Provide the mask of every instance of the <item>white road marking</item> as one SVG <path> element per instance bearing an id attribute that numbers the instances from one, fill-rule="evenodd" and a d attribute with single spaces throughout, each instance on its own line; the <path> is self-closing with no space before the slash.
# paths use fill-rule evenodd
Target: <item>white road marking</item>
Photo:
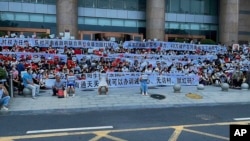
<path id="1" fill-rule="evenodd" d="M 250 117 L 245 117 L 247 118 L 235 118 L 233 119 L 237 121 L 250 120 Z"/>
<path id="2" fill-rule="evenodd" d="M 75 131 L 86 130 L 91 130 L 106 129 L 113 129 L 113 126 L 99 126 L 97 127 L 88 127 L 76 128 L 72 128 L 56 129 L 51 129 L 41 130 L 37 130 L 27 131 L 26 134 L 31 134 L 44 133 L 59 132 Z"/>

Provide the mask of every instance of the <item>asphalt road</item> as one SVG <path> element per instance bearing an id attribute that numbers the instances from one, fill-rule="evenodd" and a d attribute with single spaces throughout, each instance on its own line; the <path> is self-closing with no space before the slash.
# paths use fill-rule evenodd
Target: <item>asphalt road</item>
<path id="1" fill-rule="evenodd" d="M 0 114 L 0 141 L 24 141 L 28 140 L 35 141 L 97 141 L 165 141 L 167 140 L 172 141 L 176 140 L 181 141 L 218 141 L 229 140 L 229 124 L 246 124 L 250 123 L 250 119 L 241 121 L 234 118 L 243 118 L 250 117 L 250 104 L 245 105 L 235 105 L 192 107 L 159 108 L 147 109 L 114 110 L 90 111 L 81 111 L 77 110 L 63 111 L 53 111 L 42 113 L 31 112 L 19 113 L 5 113 Z"/>

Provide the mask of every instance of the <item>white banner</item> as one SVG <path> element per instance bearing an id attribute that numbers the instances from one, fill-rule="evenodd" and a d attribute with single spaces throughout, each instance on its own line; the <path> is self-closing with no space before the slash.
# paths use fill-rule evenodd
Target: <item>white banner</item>
<path id="1" fill-rule="evenodd" d="M 227 51 L 227 48 L 222 46 L 216 45 L 201 45 L 186 43 L 169 42 L 155 41 L 148 42 L 132 41 L 125 41 L 123 45 L 124 48 L 152 48 L 162 50 L 172 50 L 195 51 L 199 50 L 202 51 L 207 51 L 220 52 L 222 53 Z"/>
<path id="2" fill-rule="evenodd" d="M 53 54 L 41 53 L 37 53 L 21 52 L 0 52 L 0 54 L 5 55 L 13 55 L 11 56 L 16 57 L 17 60 L 24 59 L 36 61 L 34 60 L 39 59 L 42 57 L 46 57 L 44 58 L 50 60 L 50 59 L 54 60 L 56 58 L 64 62 L 67 62 L 67 57 L 66 55 L 58 54 Z"/>
<path id="3" fill-rule="evenodd" d="M 98 41 L 80 40 L 70 40 L 52 39 L 43 39 L 25 38 L 0 38 L 0 46 L 11 46 L 15 45 L 22 46 L 28 46 L 28 45 L 32 46 L 45 47 L 49 47 L 50 45 L 53 47 L 65 47 L 65 46 L 69 47 L 78 48 L 83 47 L 90 48 L 94 48 L 110 47 L 117 48 L 118 46 L 119 45 L 115 42 L 107 41 Z"/>
<path id="4" fill-rule="evenodd" d="M 163 75 L 159 76 L 158 74 L 154 73 L 153 73 L 149 75 L 148 84 L 148 86 L 152 86 L 163 85 L 167 86 L 168 85 L 180 84 L 183 85 L 198 85 L 199 83 L 199 81 L 198 76 L 172 75 Z M 108 83 L 109 87 L 129 87 L 140 86 L 140 83 L 139 78 L 141 74 L 136 72 L 135 73 L 131 72 L 125 73 L 114 72 L 112 73 L 107 73 L 108 77 Z M 97 73 L 87 73 L 89 74 L 85 74 L 86 78 L 85 80 L 80 80 L 76 81 L 77 84 L 75 85 L 79 88 L 97 88 L 99 84 L 99 74 Z"/>

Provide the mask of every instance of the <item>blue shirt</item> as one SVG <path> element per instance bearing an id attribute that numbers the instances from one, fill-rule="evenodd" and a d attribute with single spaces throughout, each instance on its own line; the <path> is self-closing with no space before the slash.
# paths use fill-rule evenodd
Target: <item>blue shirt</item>
<path id="1" fill-rule="evenodd" d="M 0 100 L 3 96 L 3 91 L 4 90 L 0 89 Z"/>
<path id="2" fill-rule="evenodd" d="M 21 73 L 21 72 L 25 70 L 25 68 L 24 64 L 20 63 L 18 64 L 17 65 L 17 69 L 19 73 L 20 75 Z"/>
<path id="3" fill-rule="evenodd" d="M 32 75 L 28 73 L 26 73 L 23 75 L 23 83 L 25 87 L 29 84 L 28 81 L 30 81 L 33 82 L 33 78 Z M 27 81 L 27 80 L 29 80 Z"/>

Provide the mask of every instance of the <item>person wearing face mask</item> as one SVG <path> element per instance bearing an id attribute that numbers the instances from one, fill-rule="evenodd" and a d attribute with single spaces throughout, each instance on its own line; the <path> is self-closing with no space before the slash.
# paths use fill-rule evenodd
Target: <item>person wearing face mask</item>
<path id="1" fill-rule="evenodd" d="M 35 99 L 37 95 L 38 96 L 39 96 L 40 86 L 34 83 L 32 73 L 32 68 L 29 67 L 27 70 L 27 74 L 26 72 L 23 76 L 23 81 L 24 87 L 28 88 L 32 90 L 32 98 Z"/>

